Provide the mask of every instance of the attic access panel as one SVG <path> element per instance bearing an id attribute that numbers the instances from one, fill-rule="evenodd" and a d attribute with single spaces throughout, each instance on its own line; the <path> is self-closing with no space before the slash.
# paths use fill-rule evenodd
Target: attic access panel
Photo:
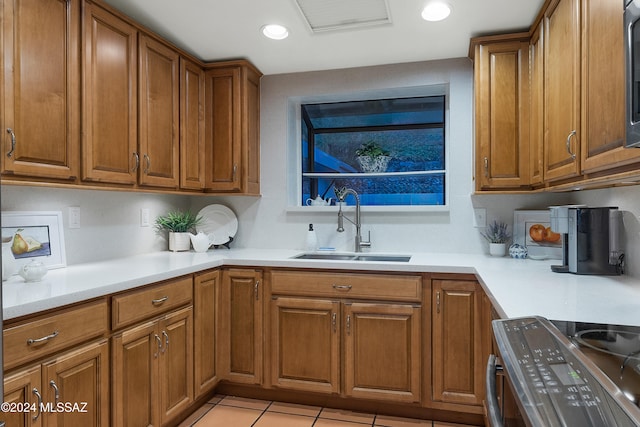
<path id="1" fill-rule="evenodd" d="M 298 6 L 312 32 L 320 32 L 368 26 L 383 25 L 390 24 L 391 20 L 387 0 L 295 0 Z"/>

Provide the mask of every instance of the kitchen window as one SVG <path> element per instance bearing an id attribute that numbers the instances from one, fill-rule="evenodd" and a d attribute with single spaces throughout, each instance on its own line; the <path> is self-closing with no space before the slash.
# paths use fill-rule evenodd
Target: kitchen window
<path id="1" fill-rule="evenodd" d="M 308 199 L 314 199 L 319 195 L 324 198 L 333 198 L 335 203 L 334 187 L 347 187 L 358 191 L 363 206 L 444 206 L 446 201 L 445 180 L 445 95 L 429 96 L 301 104 L 301 140 L 302 184 L 300 196 L 304 207 Z M 353 204 L 353 199 L 347 198 L 348 204 Z"/>

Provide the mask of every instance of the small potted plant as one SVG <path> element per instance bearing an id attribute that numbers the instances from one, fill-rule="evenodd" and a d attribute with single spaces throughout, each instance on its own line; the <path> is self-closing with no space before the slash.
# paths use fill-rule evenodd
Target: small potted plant
<path id="1" fill-rule="evenodd" d="M 178 211 L 170 212 L 163 216 L 159 216 L 156 220 L 155 224 L 157 229 L 162 231 L 165 230 L 169 232 L 169 251 L 188 251 L 190 248 L 190 231 L 194 231 L 196 225 L 198 225 L 202 220 L 202 218 L 195 215 L 188 211 L 184 212 Z"/>
<path id="2" fill-rule="evenodd" d="M 481 233 L 489 243 L 489 253 L 493 256 L 504 256 L 506 253 L 506 244 L 509 240 L 511 236 L 507 229 L 507 224 L 500 221 L 494 220 L 487 228 L 485 233 Z"/>
<path id="3" fill-rule="evenodd" d="M 374 141 L 368 141 L 360 146 L 356 151 L 356 159 L 358 162 L 362 171 L 370 173 L 385 172 L 391 159 L 390 152 L 384 149 Z"/>

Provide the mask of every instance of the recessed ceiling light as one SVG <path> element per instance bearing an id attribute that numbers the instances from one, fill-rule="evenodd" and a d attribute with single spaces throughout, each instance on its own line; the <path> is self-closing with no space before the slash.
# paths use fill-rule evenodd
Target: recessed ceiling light
<path id="1" fill-rule="evenodd" d="M 439 1 L 433 1 L 426 5 L 422 12 L 422 18 L 428 21 L 434 22 L 443 20 L 448 17 L 451 12 L 451 6 L 445 2 Z"/>
<path id="2" fill-rule="evenodd" d="M 263 35 L 269 38 L 276 40 L 280 40 L 284 39 L 288 37 L 289 33 L 287 28 L 281 25 L 275 24 L 264 25 L 261 29 Z"/>

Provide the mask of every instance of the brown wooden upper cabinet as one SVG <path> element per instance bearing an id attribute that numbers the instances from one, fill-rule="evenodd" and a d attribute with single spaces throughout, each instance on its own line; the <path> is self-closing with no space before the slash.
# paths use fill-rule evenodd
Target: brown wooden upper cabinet
<path id="1" fill-rule="evenodd" d="M 259 128 L 260 108 L 260 81 L 261 73 L 247 61 L 234 61 L 209 65 L 205 71 L 206 111 L 205 125 L 206 131 L 206 161 L 205 191 L 251 194 L 257 196 L 260 192 L 260 170 L 259 166 L 260 152 Z"/>
<path id="2" fill-rule="evenodd" d="M 475 81 L 476 141 L 476 190 L 498 188 L 526 188 L 529 184 L 529 107 L 530 103 L 529 90 L 529 45 L 527 33 L 522 33 L 511 39 L 488 39 L 476 45 L 474 77 Z"/>
<path id="3" fill-rule="evenodd" d="M 581 153 L 582 171 L 586 173 L 593 173 L 606 169 L 623 166 L 640 161 L 640 150 L 624 149 L 625 131 L 625 92 L 623 32 L 622 30 L 623 12 L 616 1 L 600 0 L 581 1 L 582 44 L 582 88 L 582 132 L 584 141 Z"/>
<path id="4" fill-rule="evenodd" d="M 138 151 L 137 126 L 137 83 L 137 41 L 138 33 L 135 27 L 93 3 L 84 2 L 84 13 L 83 64 L 84 68 L 83 111 L 82 168 L 82 179 L 86 181 L 134 185 L 137 181 L 137 172 L 140 162 Z"/>
<path id="5" fill-rule="evenodd" d="M 204 189 L 205 171 L 205 123 L 204 119 L 205 95 L 204 84 L 205 80 L 204 71 L 198 64 L 181 57 L 180 62 L 180 187 L 183 189 L 200 190 Z"/>
<path id="6" fill-rule="evenodd" d="M 545 52 L 544 73 L 544 180 L 549 181 L 580 175 L 580 157 L 582 136 L 580 126 L 580 33 L 578 0 L 558 0 L 551 3 L 544 15 L 544 48 Z"/>
<path id="7" fill-rule="evenodd" d="M 616 2 L 604 0 L 547 0 L 537 20 L 528 33 L 472 38 L 472 57 L 475 62 L 476 132 L 476 190 L 500 190 L 531 189 L 596 182 L 599 178 L 613 180 L 618 173 L 632 173 L 640 161 L 640 151 L 624 149 L 624 98 L 623 11 Z M 517 46 L 517 40 L 529 43 L 528 57 L 523 58 L 524 46 Z"/>
<path id="8" fill-rule="evenodd" d="M 78 174 L 79 160 L 78 156 L 80 132 L 80 70 L 79 63 L 80 13 L 80 0 L 36 0 L 30 1 L 2 0 L 2 27 L 0 63 L 2 70 L 3 87 L 0 87 L 0 110 L 2 151 L 1 156 L 2 176 L 28 176 L 68 180 L 74 180 Z M 46 64 L 46 73 L 42 68 L 42 64 Z"/>
<path id="9" fill-rule="evenodd" d="M 179 55 L 177 51 L 149 36 L 141 33 L 139 39 L 139 72 L 139 123 L 138 132 L 139 136 L 138 153 L 140 164 L 138 168 L 139 185 L 145 185 L 170 188 L 178 188 L 179 184 L 179 84 Z"/>

